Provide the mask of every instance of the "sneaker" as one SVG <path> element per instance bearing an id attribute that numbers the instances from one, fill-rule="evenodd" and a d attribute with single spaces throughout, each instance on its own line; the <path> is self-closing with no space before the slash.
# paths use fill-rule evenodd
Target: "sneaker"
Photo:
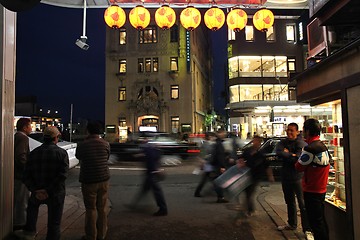
<path id="1" fill-rule="evenodd" d="M 13 232 L 15 236 L 19 239 L 24 240 L 32 240 L 36 239 L 36 233 L 30 232 L 23 230 L 18 230 Z"/>
<path id="2" fill-rule="evenodd" d="M 308 240 L 314 240 L 314 238 L 313 233 L 309 231 L 305 231 L 305 239 Z"/>
<path id="3" fill-rule="evenodd" d="M 166 210 L 160 210 L 156 212 L 152 215 L 155 216 L 167 216 L 168 214 Z"/>
<path id="4" fill-rule="evenodd" d="M 276 228 L 280 231 L 287 230 L 295 230 L 296 228 L 297 227 L 293 227 L 287 224 L 288 225 L 281 225 Z"/>
<path id="5" fill-rule="evenodd" d="M 217 203 L 228 203 L 229 201 L 224 198 L 218 198 L 217 201 Z"/>

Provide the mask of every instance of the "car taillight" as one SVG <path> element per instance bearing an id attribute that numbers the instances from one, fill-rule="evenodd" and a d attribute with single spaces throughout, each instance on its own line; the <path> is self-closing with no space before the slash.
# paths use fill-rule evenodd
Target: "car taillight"
<path id="1" fill-rule="evenodd" d="M 189 149 L 188 148 L 187 153 L 200 153 L 200 150 L 194 149 Z"/>

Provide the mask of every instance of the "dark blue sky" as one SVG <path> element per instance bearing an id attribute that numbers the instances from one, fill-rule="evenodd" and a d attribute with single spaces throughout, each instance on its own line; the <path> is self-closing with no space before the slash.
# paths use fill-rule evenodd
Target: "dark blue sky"
<path id="1" fill-rule="evenodd" d="M 83 9 L 60 8 L 44 4 L 40 4 L 28 11 L 18 13 L 17 38 L 17 61 L 16 84 L 16 96 L 23 96 L 33 95 L 37 97 L 39 108 L 58 110 L 64 122 L 68 122 L 70 118 L 70 107 L 73 103 L 73 121 L 82 118 L 97 120 L 104 120 L 105 40 L 105 32 L 106 26 L 103 19 L 103 10 L 97 9 L 87 9 L 87 15 L 86 34 L 88 38 L 89 50 L 85 51 L 75 45 L 75 41 L 82 35 L 83 23 Z"/>
<path id="2" fill-rule="evenodd" d="M 73 103 L 73 122 L 80 118 L 104 121 L 105 75 L 105 35 L 106 25 L 103 19 L 104 9 L 87 9 L 86 34 L 90 48 L 86 52 L 75 45 L 75 41 L 82 35 L 83 23 L 83 9 L 62 8 L 44 4 L 40 4 L 28 11 L 18 13 L 17 38 L 17 57 L 16 96 L 27 96 L 32 95 L 37 97 L 38 106 L 44 109 L 58 110 L 64 122 L 69 122 L 70 116 L 70 107 Z M 226 62 L 226 57 L 214 57 L 213 78 L 217 83 L 214 89 L 214 101 L 216 110 L 221 111 L 224 107 L 224 101 L 220 97 L 224 87 L 224 70 Z M 218 31 L 212 33 L 214 45 L 213 50 L 216 56 L 226 56 L 226 28 L 224 27 Z"/>

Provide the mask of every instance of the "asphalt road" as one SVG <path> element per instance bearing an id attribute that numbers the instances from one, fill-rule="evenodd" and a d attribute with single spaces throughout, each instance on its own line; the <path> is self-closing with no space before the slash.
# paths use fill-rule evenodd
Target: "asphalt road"
<path id="1" fill-rule="evenodd" d="M 238 199 L 233 200 L 228 203 L 216 203 L 216 196 L 210 183 L 205 186 L 202 198 L 196 198 L 192 195 L 201 176 L 193 174 L 193 170 L 198 166 L 196 159 L 188 159 L 175 166 L 164 166 L 167 176 L 166 180 L 161 183 L 168 205 L 169 215 L 161 217 L 151 216 L 157 209 L 153 196 L 150 193 L 137 209 L 128 209 L 125 205 L 129 203 L 138 191 L 142 181 L 142 163 L 123 163 L 119 162 L 111 167 L 110 198 L 111 210 L 109 216 L 109 224 L 108 239 L 116 239 L 137 240 L 141 239 L 158 240 L 178 240 L 191 239 L 221 240 L 284 239 L 284 236 L 280 233 L 264 209 L 257 202 L 257 210 L 256 215 L 249 218 L 244 216 L 245 205 L 242 194 Z M 67 182 L 67 193 L 82 198 L 78 178 L 79 168 L 71 169 Z M 260 187 L 258 194 L 262 192 Z"/>

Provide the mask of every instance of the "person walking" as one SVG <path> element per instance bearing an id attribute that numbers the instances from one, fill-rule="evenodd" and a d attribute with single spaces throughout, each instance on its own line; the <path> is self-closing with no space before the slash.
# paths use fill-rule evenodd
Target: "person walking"
<path id="1" fill-rule="evenodd" d="M 30 152 L 29 145 L 29 140 L 28 136 L 32 130 L 31 126 L 31 122 L 29 118 L 21 118 L 16 122 L 16 127 L 17 131 L 14 136 L 14 192 L 13 225 L 13 230 L 20 230 L 25 226 L 26 222 L 26 212 L 27 204 L 30 194 L 30 192 L 22 181 L 24 169 Z"/>
<path id="2" fill-rule="evenodd" d="M 212 155 L 212 160 L 213 170 L 210 175 L 213 180 L 215 179 L 223 173 L 225 172 L 226 168 L 226 154 L 225 149 L 223 144 L 225 136 L 226 136 L 226 131 L 223 129 L 219 129 L 217 132 L 216 136 L 217 136 L 214 147 Z M 216 185 L 214 185 L 215 190 L 217 195 L 217 203 L 226 203 L 229 201 L 224 198 L 224 196 L 223 189 Z"/>
<path id="3" fill-rule="evenodd" d="M 137 205 L 144 196 L 152 189 L 154 196 L 156 203 L 159 208 L 158 211 L 153 214 L 153 216 L 164 216 L 168 215 L 168 211 L 167 204 L 165 199 L 164 194 L 159 182 L 163 180 L 164 174 L 160 168 L 161 151 L 156 145 L 152 143 L 147 142 L 141 145 L 143 153 L 139 155 L 144 158 L 146 171 L 145 172 L 143 183 L 139 192 L 135 197 L 134 201 L 128 206 L 132 209 L 136 208 Z"/>
<path id="4" fill-rule="evenodd" d="M 263 154 L 260 149 L 262 142 L 262 137 L 255 135 L 253 138 L 251 147 L 245 149 L 240 157 L 237 162 L 237 166 L 240 168 L 246 166 L 250 168 L 252 177 L 252 183 L 245 189 L 247 205 L 247 212 L 244 214 L 249 217 L 253 215 L 255 211 L 255 207 L 254 198 L 256 188 L 258 184 L 264 175 L 267 174 L 269 181 L 273 182 L 274 180 L 271 170 L 267 165 Z"/>
<path id="5" fill-rule="evenodd" d="M 109 188 L 110 171 L 108 165 L 108 161 L 110 154 L 110 147 L 109 143 L 100 137 L 101 131 L 101 124 L 98 122 L 89 122 L 87 125 L 87 129 L 88 135 L 84 141 L 78 144 L 75 156 L 79 159 L 80 165 L 80 169 L 79 182 L 81 182 L 81 188 L 86 211 L 85 218 L 85 236 L 81 239 L 88 240 L 102 240 L 106 238 L 108 228 L 107 211 L 107 203 Z"/>
<path id="6" fill-rule="evenodd" d="M 306 144 L 303 140 L 298 137 L 299 132 L 297 123 L 289 123 L 286 130 L 287 138 L 280 141 L 280 142 L 276 147 L 276 153 L 278 157 L 282 162 L 281 181 L 285 202 L 287 206 L 288 224 L 284 225 L 278 226 L 278 230 L 295 230 L 297 227 L 297 207 L 295 199 L 296 196 L 301 215 L 301 221 L 302 229 L 305 234 L 306 240 L 312 240 L 313 236 L 307 217 L 307 215 L 303 198 L 302 186 L 301 185 L 301 179 L 304 174 L 295 170 L 295 165 L 301 153 L 302 149 Z"/>
<path id="7" fill-rule="evenodd" d="M 194 196 L 197 197 L 202 197 L 201 192 L 204 186 L 208 180 L 212 180 L 211 175 L 210 177 L 211 171 L 212 173 L 214 169 L 211 163 L 212 163 L 212 156 L 214 144 L 215 135 L 213 133 L 207 132 L 205 134 L 205 140 L 202 145 L 200 151 L 200 153 L 203 163 L 202 162 L 203 173 L 199 183 L 195 191 Z"/>
<path id="8" fill-rule="evenodd" d="M 304 122 L 303 131 L 305 140 L 308 144 L 303 150 L 298 160 L 295 164 L 296 170 L 304 173 L 302 180 L 302 184 L 304 197 L 305 206 L 310 225 L 314 235 L 315 240 L 329 240 L 329 232 L 324 213 L 324 203 L 328 179 L 331 157 L 327 148 L 320 139 L 321 126 L 318 120 L 310 118 Z"/>
<path id="9" fill-rule="evenodd" d="M 44 143 L 40 146 L 36 148 L 30 153 L 29 158 L 25 166 L 23 178 L 23 182 L 31 192 L 31 195 L 28 201 L 27 214 L 27 219 L 25 227 L 21 230 L 15 231 L 14 235 L 22 239 L 34 239 L 37 233 L 36 228 L 40 204 L 46 204 L 48 208 L 48 214 L 47 233 L 46 240 L 59 240 L 61 236 L 60 229 L 65 197 L 65 185 L 66 175 L 69 168 L 69 160 L 67 152 L 63 149 L 57 146 L 58 141 L 60 134 L 59 130 L 55 126 L 51 126 L 44 129 Z"/>

